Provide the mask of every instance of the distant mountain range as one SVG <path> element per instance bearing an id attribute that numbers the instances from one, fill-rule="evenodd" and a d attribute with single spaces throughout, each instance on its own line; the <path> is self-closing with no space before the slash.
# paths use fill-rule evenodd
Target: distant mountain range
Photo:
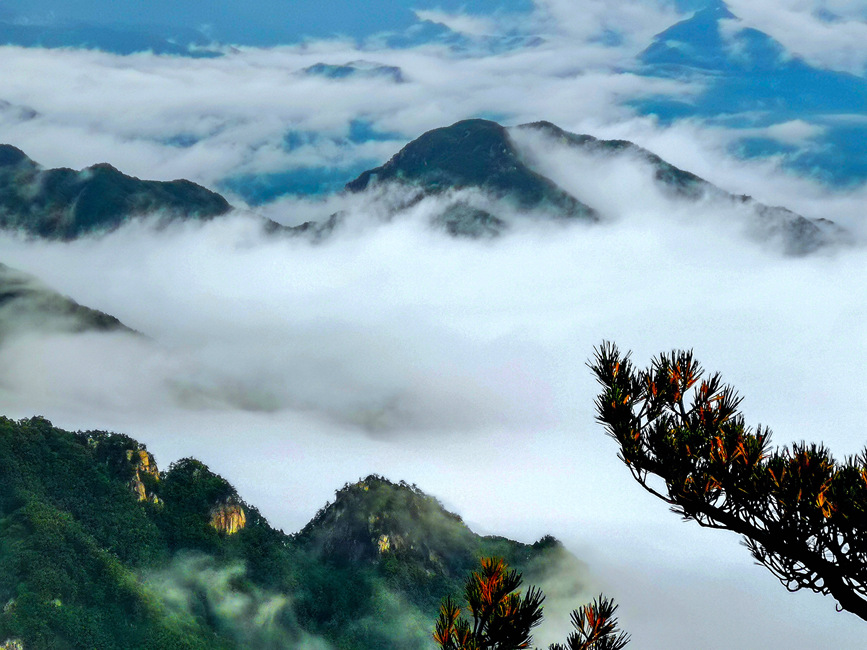
<path id="1" fill-rule="evenodd" d="M 758 239 L 777 239 L 788 254 L 805 254 L 842 240 L 842 230 L 826 219 L 808 219 L 786 209 L 767 206 L 747 196 L 731 194 L 637 146 L 623 140 L 599 140 L 591 136 L 572 134 L 546 121 L 507 128 L 489 120 L 471 119 L 427 132 L 406 145 L 385 164 L 364 172 L 345 186 L 347 195 L 367 193 L 366 205 L 378 206 L 377 212 L 388 219 L 397 218 L 426 198 L 438 198 L 440 206 L 430 223 L 456 236 L 497 236 L 528 216 L 562 222 L 601 223 L 615 217 L 592 205 L 592 200 L 566 190 L 539 171 L 540 158 L 521 143 L 529 133 L 545 139 L 545 147 L 563 147 L 600 162 L 617 159 L 647 175 L 665 196 L 687 202 L 714 201 L 716 205 L 746 214 L 748 234 Z M 205 220 L 227 214 L 232 208 L 223 196 L 188 181 L 145 181 L 125 175 L 106 163 L 77 172 L 69 169 L 44 170 L 14 146 L 0 144 L 0 227 L 46 238 L 68 240 L 82 235 L 109 232 L 134 217 L 157 214 L 163 223 L 179 219 Z M 323 221 L 288 227 L 263 219 L 265 231 L 321 239 L 341 225 L 347 214 L 338 213 Z"/>
<path id="2" fill-rule="evenodd" d="M 867 128 L 861 118 L 867 106 L 867 81 L 864 77 L 818 67 L 790 53 L 777 41 L 761 31 L 743 26 L 723 1 L 706 2 L 690 16 L 658 34 L 639 57 L 641 74 L 690 80 L 704 85 L 703 91 L 687 99 L 675 99 L 664 95 L 632 102 L 642 113 L 653 114 L 666 121 L 687 117 L 699 117 L 728 128 L 744 130 L 743 136 L 735 140 L 732 152 L 744 157 L 781 156 L 784 164 L 803 173 L 837 185 L 861 184 L 867 179 Z M 788 142 L 761 133 L 761 129 L 796 119 L 817 126 L 817 135 L 814 141 Z"/>
<path id="3" fill-rule="evenodd" d="M 349 193 L 398 187 L 408 191 L 394 207 L 395 214 L 408 209 L 424 196 L 442 196 L 448 206 L 431 220 L 454 234 L 475 236 L 496 235 L 506 230 L 514 219 L 507 216 L 525 212 L 565 221 L 601 222 L 610 217 L 567 191 L 535 170 L 534 160 L 516 143 L 515 137 L 523 132 L 535 132 L 547 138 L 550 145 L 564 146 L 600 160 L 616 158 L 645 169 L 662 191 L 678 199 L 694 202 L 709 199 L 723 205 L 747 207 L 753 223 L 749 229 L 758 239 L 780 238 L 785 252 L 803 255 L 840 240 L 840 230 L 830 220 L 805 218 L 784 208 L 767 206 L 745 195 L 733 195 L 689 172 L 680 169 L 628 141 L 616 140 L 599 140 L 591 136 L 569 133 L 548 122 L 531 123 L 508 129 L 488 120 L 472 119 L 428 132 L 408 144 L 383 166 L 365 172 L 345 186 Z"/>
<path id="4" fill-rule="evenodd" d="M 744 25 L 723 0 L 677 0 L 674 4 L 682 19 L 656 35 L 627 67 L 630 74 L 686 80 L 703 87 L 688 97 L 664 94 L 628 101 L 638 112 L 668 122 L 684 118 L 697 118 L 731 130 L 731 153 L 745 158 L 775 156 L 785 167 L 836 186 L 857 186 L 867 181 L 867 130 L 861 118 L 867 101 L 867 78 L 822 67 L 792 53 L 768 34 Z M 121 54 L 149 51 L 157 54 L 185 56 L 223 56 L 233 45 L 268 46 L 343 35 L 362 40 L 375 36 L 376 48 L 397 49 L 435 42 L 460 53 L 492 53 L 533 48 L 545 43 L 546 34 L 518 29 L 496 34 L 474 35 L 456 32 L 435 17 L 440 13 L 467 13 L 472 19 L 498 14 L 529 15 L 536 7 L 528 0 L 481 0 L 469 6 L 458 1 L 418 2 L 411 8 L 395 0 L 380 0 L 362 7 L 342 0 L 325 14 L 312 0 L 298 0 L 290 4 L 269 0 L 252 13 L 227 1 L 198 6 L 156 0 L 145 5 L 131 0 L 11 0 L 0 6 L 0 43 L 31 47 L 93 48 Z M 308 67 L 305 72 L 337 80 L 378 76 L 398 82 L 406 80 L 402 70 L 393 66 L 366 67 L 322 62 Z M 779 137 L 765 128 L 798 120 L 814 127 L 813 134 L 794 140 Z M 299 187 L 334 186 L 333 169 L 327 163 L 312 176 L 304 169 L 294 183 Z M 618 44 L 622 38 L 615 25 L 594 36 L 596 42 Z M 836 17 L 825 8 L 816 13 L 830 24 Z M 275 181 L 290 174 L 277 173 Z"/>
<path id="5" fill-rule="evenodd" d="M 145 447 L 128 436 L 98 431 L 67 433 L 41 418 L 17 421 L 0 418 L 0 647 L 144 650 L 191 648 L 351 648 L 359 650 L 419 650 L 432 648 L 431 636 L 440 601 L 449 594 L 459 596 L 465 578 L 483 556 L 499 556 L 523 572 L 528 584 L 543 584 L 549 577 L 582 591 L 586 570 L 555 540 L 547 537 L 532 545 L 474 534 L 462 521 L 416 487 L 375 476 L 345 486 L 298 534 L 288 535 L 271 527 L 255 507 L 246 503 L 228 482 L 195 459 L 180 459 L 162 473 Z"/>

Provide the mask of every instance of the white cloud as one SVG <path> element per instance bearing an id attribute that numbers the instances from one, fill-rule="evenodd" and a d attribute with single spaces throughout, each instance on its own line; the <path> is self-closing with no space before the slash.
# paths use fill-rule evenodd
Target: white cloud
<path id="1" fill-rule="evenodd" d="M 804 58 L 815 65 L 843 71 L 862 76 L 867 72 L 867 49 L 863 46 L 867 35 L 867 15 L 863 3 L 846 0 L 831 2 L 819 0 L 727 0 L 732 12 L 741 19 L 744 26 L 751 27 L 767 33 L 783 44 L 790 52 Z M 832 21 L 822 20 L 819 13 L 822 9 L 835 13 L 840 19 Z"/>
<path id="2" fill-rule="evenodd" d="M 825 127 L 809 123 L 802 120 L 793 120 L 772 125 L 763 130 L 766 136 L 784 143 L 791 144 L 800 144 L 807 140 L 813 139 L 821 135 L 826 131 Z"/>
<path id="3" fill-rule="evenodd" d="M 629 0 L 613 3 L 600 0 L 587 0 L 577 3 L 567 0 L 536 0 L 537 12 L 537 19 L 551 31 L 565 39 L 591 40 L 600 38 L 607 32 L 614 32 L 623 40 L 623 48 L 635 55 L 647 46 L 654 35 L 662 31 L 677 21 L 677 15 L 669 3 Z"/>
<path id="4" fill-rule="evenodd" d="M 497 28 L 493 20 L 485 17 L 462 14 L 454 14 L 436 10 L 416 10 L 415 14 L 418 19 L 442 25 L 454 32 L 474 36 L 485 36 L 494 34 Z"/>

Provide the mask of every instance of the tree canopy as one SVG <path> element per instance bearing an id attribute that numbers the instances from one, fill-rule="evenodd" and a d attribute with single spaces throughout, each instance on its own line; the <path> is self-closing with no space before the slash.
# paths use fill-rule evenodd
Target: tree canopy
<path id="1" fill-rule="evenodd" d="M 647 369 L 639 369 L 613 344 L 605 341 L 596 351 L 590 366 L 603 389 L 596 399 L 597 419 L 620 446 L 619 456 L 643 488 L 671 505 L 673 511 L 705 527 L 731 530 L 744 536 L 745 543 L 757 561 L 767 567 L 790 591 L 808 589 L 835 597 L 839 607 L 867 620 L 867 451 L 838 462 L 824 445 L 804 442 L 771 451 L 769 428 L 747 426 L 738 408 L 742 398 L 715 373 L 707 377 L 691 351 L 675 351 L 655 357 Z"/>
<path id="2" fill-rule="evenodd" d="M 434 629 L 433 638 L 441 650 L 520 650 L 530 648 L 533 629 L 542 623 L 544 595 L 538 588 L 531 586 L 523 597 L 519 589 L 523 582 L 522 574 L 512 569 L 500 558 L 483 558 L 480 569 L 471 572 L 466 581 L 464 595 L 472 621 L 461 616 L 462 608 L 450 597 L 444 600 Z M 571 618 L 575 631 L 568 636 L 565 644 L 551 644 L 548 650 L 622 650 L 629 641 L 629 635 L 620 631 L 614 616 L 617 606 L 614 601 L 601 596 L 571 613 Z"/>

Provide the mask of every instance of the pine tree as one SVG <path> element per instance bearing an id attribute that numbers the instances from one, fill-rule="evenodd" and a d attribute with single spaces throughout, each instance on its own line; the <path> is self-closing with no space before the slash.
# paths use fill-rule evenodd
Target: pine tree
<path id="1" fill-rule="evenodd" d="M 519 589 L 523 581 L 520 573 L 511 569 L 499 558 L 481 559 L 481 569 L 472 572 L 465 583 L 465 598 L 472 621 L 461 616 L 462 608 L 449 597 L 443 601 L 433 637 L 441 650 L 520 650 L 531 647 L 532 630 L 542 622 L 544 595 L 538 588 L 530 586 L 525 596 L 521 596 Z M 629 642 L 629 636 L 617 629 L 617 620 L 613 615 L 617 607 L 614 601 L 600 596 L 591 603 L 572 612 L 572 621 L 575 631 L 568 637 L 565 645 L 554 644 L 548 650 L 621 650 Z"/>
<path id="2" fill-rule="evenodd" d="M 769 569 L 790 591 L 805 589 L 834 596 L 839 607 L 867 620 L 867 451 L 838 463 L 822 444 L 800 443 L 771 452 L 769 428 L 749 428 L 738 408 L 742 398 L 715 373 L 704 379 L 704 372 L 691 351 L 674 351 L 654 357 L 648 370 L 640 370 L 613 343 L 605 342 L 596 351 L 590 366 L 603 389 L 596 399 L 597 419 L 620 445 L 619 455 L 641 486 L 670 505 L 673 511 L 705 527 L 731 530 L 742 535 L 754 558 Z"/>

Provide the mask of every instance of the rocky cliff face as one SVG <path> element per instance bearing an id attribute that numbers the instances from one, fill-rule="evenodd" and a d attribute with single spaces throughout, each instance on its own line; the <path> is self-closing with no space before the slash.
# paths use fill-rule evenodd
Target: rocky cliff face
<path id="1" fill-rule="evenodd" d="M 227 502 L 220 504 L 213 509 L 210 514 L 210 525 L 219 532 L 228 535 L 234 534 L 245 528 L 246 524 L 246 514 L 241 505 L 229 499 Z"/>
<path id="2" fill-rule="evenodd" d="M 144 449 L 130 449 L 126 451 L 127 459 L 133 466 L 135 472 L 133 477 L 130 481 L 129 485 L 133 492 L 141 502 L 148 501 L 156 504 L 160 503 L 160 499 L 153 491 L 148 489 L 145 481 L 149 481 L 148 476 L 154 482 L 159 481 L 159 470 L 153 457 L 149 452 Z"/>

